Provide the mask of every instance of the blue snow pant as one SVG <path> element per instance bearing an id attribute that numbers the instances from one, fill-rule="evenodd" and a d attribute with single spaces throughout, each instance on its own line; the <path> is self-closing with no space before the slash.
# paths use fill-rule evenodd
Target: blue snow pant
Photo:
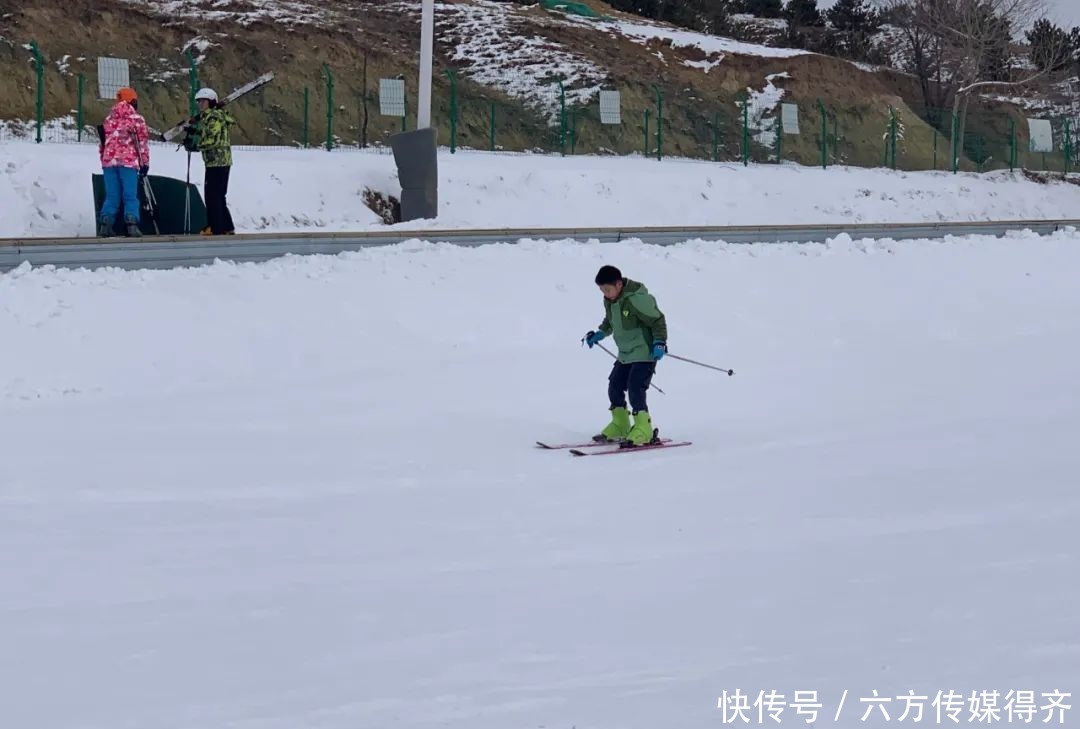
<path id="1" fill-rule="evenodd" d="M 122 200 L 126 221 L 138 224 L 140 220 L 140 203 L 138 197 L 138 170 L 128 167 L 103 167 L 105 197 L 99 217 L 99 222 L 106 222 L 115 220 Z"/>
<path id="2" fill-rule="evenodd" d="M 627 404 L 626 393 L 629 392 L 630 406 L 634 413 L 648 411 L 647 400 L 647 392 L 656 369 L 656 362 L 645 362 L 623 363 L 616 361 L 609 376 L 609 387 L 608 391 L 611 408 L 620 407 L 625 408 Z"/>

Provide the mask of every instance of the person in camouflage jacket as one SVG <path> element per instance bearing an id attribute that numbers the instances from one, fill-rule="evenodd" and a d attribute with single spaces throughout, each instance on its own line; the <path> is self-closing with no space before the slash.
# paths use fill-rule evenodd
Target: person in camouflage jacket
<path id="1" fill-rule="evenodd" d="M 212 89 L 204 88 L 195 95 L 201 113 L 195 118 L 197 141 L 196 149 L 201 153 L 205 169 L 204 195 L 209 225 L 201 232 L 205 235 L 229 235 L 235 233 L 235 227 L 226 201 L 232 162 L 230 128 L 236 124 L 235 119 L 218 104 L 218 97 Z"/>

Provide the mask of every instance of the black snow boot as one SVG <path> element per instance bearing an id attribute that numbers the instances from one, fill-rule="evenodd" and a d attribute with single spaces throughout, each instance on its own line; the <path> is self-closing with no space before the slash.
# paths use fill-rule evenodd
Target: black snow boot
<path id="1" fill-rule="evenodd" d="M 128 237 L 142 237 L 142 233 L 137 223 L 128 219 L 126 228 Z"/>
<path id="2" fill-rule="evenodd" d="M 114 234 L 114 222 L 111 217 L 107 217 L 100 220 L 99 223 L 97 233 L 98 237 L 112 237 Z"/>

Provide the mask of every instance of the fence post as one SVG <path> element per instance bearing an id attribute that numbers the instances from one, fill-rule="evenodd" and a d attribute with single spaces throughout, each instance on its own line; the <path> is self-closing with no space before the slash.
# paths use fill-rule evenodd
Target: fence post
<path id="1" fill-rule="evenodd" d="M 1010 156 L 1009 160 L 1010 168 L 1010 172 L 1014 172 L 1016 167 L 1018 164 L 1018 149 L 1015 120 L 1011 117 L 1009 117 L 1010 133 Z"/>
<path id="2" fill-rule="evenodd" d="M 720 114 L 719 112 L 715 112 L 713 126 L 713 151 L 712 158 L 714 162 L 719 162 L 719 136 Z"/>
<path id="3" fill-rule="evenodd" d="M 838 150 L 839 144 L 838 119 L 838 115 L 834 114 L 833 117 L 833 142 L 832 146 L 834 162 L 838 162 L 839 158 Z"/>
<path id="4" fill-rule="evenodd" d="M 953 112 L 951 122 L 951 140 L 952 158 L 950 162 L 951 171 L 955 174 L 958 172 L 960 155 L 960 146 L 957 138 L 959 134 L 958 121 L 957 114 Z"/>
<path id="5" fill-rule="evenodd" d="M 938 141 L 939 135 L 938 131 L 936 127 L 932 127 L 933 137 L 933 169 L 936 173 L 938 162 Z"/>
<path id="6" fill-rule="evenodd" d="M 558 83 L 560 91 L 560 150 L 562 155 L 565 156 L 567 126 L 566 121 L 565 88 L 561 79 Z"/>
<path id="7" fill-rule="evenodd" d="M 450 84 L 450 118 L 449 122 L 450 128 L 450 151 L 452 155 L 456 152 L 456 145 L 458 114 L 457 98 L 455 73 L 452 69 L 445 72 L 448 77 Z"/>
<path id="8" fill-rule="evenodd" d="M 748 166 L 750 154 L 749 114 L 749 98 L 747 97 L 742 101 L 743 109 L 742 142 L 742 159 L 744 166 Z"/>
<path id="9" fill-rule="evenodd" d="M 1064 121 L 1064 135 L 1063 150 L 1065 158 L 1063 168 L 1066 175 L 1070 174 L 1073 157 L 1073 145 L 1071 120 L 1067 118 Z"/>
<path id="10" fill-rule="evenodd" d="M 44 85 L 44 60 L 36 42 L 31 41 L 30 45 L 34 58 L 35 71 L 36 75 L 36 98 L 35 107 L 36 129 L 36 143 L 42 143 L 42 132 L 44 117 L 43 103 Z"/>
<path id="11" fill-rule="evenodd" d="M 333 130 L 334 108 L 334 86 L 333 75 L 327 63 L 323 63 L 323 68 L 326 79 L 327 103 L 327 117 L 326 150 L 330 152 L 333 148 Z"/>
<path id="12" fill-rule="evenodd" d="M 817 103 L 821 117 L 821 158 L 823 170 L 828 168 L 828 138 L 827 115 L 826 109 L 821 99 L 817 99 Z"/>
<path id="13" fill-rule="evenodd" d="M 889 147 L 891 163 L 891 169 L 897 170 L 897 142 L 898 128 L 897 117 L 895 108 L 890 107 L 890 118 Z"/>
<path id="14" fill-rule="evenodd" d="M 657 84 L 652 84 L 656 94 L 657 104 L 657 160 L 661 162 L 663 155 L 663 93 Z"/>
<path id="15" fill-rule="evenodd" d="M 494 100 L 490 102 L 490 151 L 495 151 L 496 147 L 496 103 Z"/>
<path id="16" fill-rule="evenodd" d="M 571 155 L 576 154 L 577 132 L 577 108 L 575 107 L 570 110 L 570 133 Z"/>
<path id="17" fill-rule="evenodd" d="M 195 117 L 198 113 L 198 109 L 195 97 L 199 83 L 198 73 L 195 59 L 190 47 L 184 52 L 189 62 L 189 112 L 191 117 Z"/>
<path id="18" fill-rule="evenodd" d="M 304 108 L 303 131 L 302 143 L 305 149 L 309 147 L 309 141 L 310 117 L 309 113 L 310 109 L 309 88 L 305 86 L 304 91 Z"/>
<path id="19" fill-rule="evenodd" d="M 782 164 L 783 142 L 784 129 L 783 124 L 782 106 L 781 111 L 777 118 L 777 139 L 776 143 L 777 161 L 778 165 Z"/>
<path id="20" fill-rule="evenodd" d="M 84 108 L 83 104 L 84 98 L 84 93 L 85 75 L 80 73 L 77 78 L 77 141 L 82 142 L 84 122 Z"/>
<path id="21" fill-rule="evenodd" d="M 644 137 L 643 158 L 649 158 L 649 141 L 650 137 L 649 130 L 650 110 L 645 108 L 644 115 Z"/>

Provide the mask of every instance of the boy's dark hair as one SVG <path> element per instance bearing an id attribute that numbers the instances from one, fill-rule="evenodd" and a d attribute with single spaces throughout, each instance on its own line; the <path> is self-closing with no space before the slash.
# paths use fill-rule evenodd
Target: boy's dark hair
<path id="1" fill-rule="evenodd" d="M 595 278 L 596 285 L 603 285 L 614 284 L 622 280 L 622 275 L 618 268 L 609 265 L 605 265 L 600 268 Z"/>

